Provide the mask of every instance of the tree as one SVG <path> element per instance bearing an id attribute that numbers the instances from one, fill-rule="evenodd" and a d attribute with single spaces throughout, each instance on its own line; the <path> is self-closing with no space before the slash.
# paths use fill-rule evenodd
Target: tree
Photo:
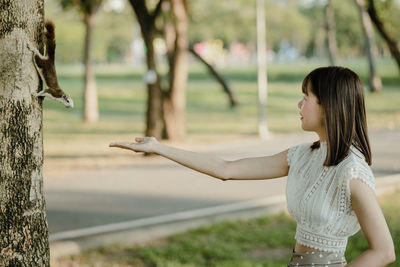
<path id="1" fill-rule="evenodd" d="M 372 24 L 369 17 L 367 12 L 365 9 L 364 0 L 354 0 L 355 3 L 359 11 L 360 17 L 365 39 L 365 52 L 367 56 L 369 64 L 369 86 L 371 92 L 377 92 L 381 91 L 382 87 L 381 79 L 377 73 L 375 65 L 374 53 L 376 49 L 375 43 L 373 37 L 373 31 Z"/>
<path id="2" fill-rule="evenodd" d="M 41 89 L 39 79 L 32 60 L 32 53 L 27 47 L 28 42 L 43 51 L 42 35 L 43 36 L 44 0 L 25 1 L 21 0 L 0 0 L 0 126 L 0 140 L 2 145 L 0 151 L 0 219 L 1 223 L 0 232 L 0 266 L 49 266 L 49 252 L 48 231 L 45 212 L 45 202 L 43 194 L 43 177 L 42 173 L 43 161 L 42 106 L 42 101 L 32 95 Z"/>
<path id="3" fill-rule="evenodd" d="M 159 1 L 151 14 L 146 5 L 145 0 L 131 0 L 130 3 L 137 17 L 141 30 L 142 37 L 145 43 L 146 49 L 146 63 L 148 71 L 146 75 L 147 89 L 148 90 L 147 99 L 146 126 L 146 136 L 153 136 L 157 138 L 162 138 L 162 132 L 164 127 L 162 103 L 162 92 L 161 90 L 159 76 L 156 71 L 156 66 L 154 45 L 153 45 L 156 34 L 155 20 L 161 11 L 162 0 Z"/>
<path id="4" fill-rule="evenodd" d="M 97 86 L 96 85 L 95 76 L 92 67 L 92 35 L 93 29 L 95 22 L 95 16 L 101 5 L 104 0 L 61 0 L 61 4 L 64 8 L 68 8 L 76 5 L 81 12 L 83 16 L 83 20 L 85 24 L 86 29 L 85 36 L 84 59 L 85 71 L 85 87 L 83 96 L 83 100 L 84 105 L 83 110 L 83 117 L 84 121 L 89 122 L 97 122 L 99 118 Z"/>
<path id="5" fill-rule="evenodd" d="M 255 25 L 256 11 L 251 3 L 256 1 L 242 0 L 237 0 L 233 1 L 227 0 L 203 0 L 199 1 L 189 1 L 190 10 L 194 10 L 190 14 L 190 30 L 188 34 L 190 44 L 202 41 L 220 39 L 226 45 L 235 42 L 240 42 L 255 47 L 256 41 L 256 29 Z M 314 23 L 314 19 L 310 19 L 308 15 L 301 14 L 300 4 L 296 4 L 296 1 L 265 1 L 266 23 L 266 36 L 268 36 L 268 45 L 278 52 L 282 40 L 286 40 L 301 53 L 306 49 L 307 42 L 310 38 L 310 35 L 314 33 L 314 26 L 312 29 L 310 24 Z"/>
<path id="6" fill-rule="evenodd" d="M 337 48 L 337 55 L 355 57 L 361 55 L 362 39 L 362 30 L 359 26 L 359 22 L 357 10 L 354 7 L 354 3 L 351 1 L 330 1 L 329 5 L 332 11 L 336 38 Z M 324 9 L 328 0 L 313 0 L 301 8 L 302 12 L 309 19 L 312 24 L 310 28 L 312 30 L 312 34 L 309 43 L 306 55 L 309 56 L 316 56 L 321 57 L 326 55 L 326 21 L 325 23 L 326 18 Z"/>
<path id="7" fill-rule="evenodd" d="M 186 0 L 159 0 L 151 13 L 144 0 L 129 0 L 139 22 L 142 36 L 146 46 L 146 56 L 147 72 L 146 77 L 148 92 L 146 135 L 161 138 L 166 138 L 178 140 L 182 140 L 185 136 L 185 123 L 186 95 L 185 93 L 188 73 L 187 64 L 187 55 L 188 43 L 187 39 L 188 17 L 188 12 Z M 169 66 L 168 83 L 167 87 L 162 87 L 159 75 L 157 71 L 157 67 L 153 42 L 157 35 L 163 35 L 167 48 L 167 53 Z M 160 22 L 161 26 L 156 27 L 156 19 L 162 20 L 161 15 L 164 11 L 164 21 Z"/>
<path id="8" fill-rule="evenodd" d="M 183 140 L 186 132 L 185 127 L 186 101 L 186 89 L 188 74 L 188 43 L 187 34 L 189 21 L 188 12 L 188 8 L 186 0 L 168 0 L 163 3 L 164 15 L 163 34 L 167 49 L 167 56 L 169 64 L 169 84 L 167 88 L 162 88 L 163 92 L 163 110 L 165 126 L 164 127 L 163 137 L 176 140 Z"/>
<path id="9" fill-rule="evenodd" d="M 328 0 L 327 4 L 326 4 L 324 12 L 325 12 L 325 20 L 326 40 L 327 48 L 329 59 L 331 65 L 335 65 L 336 61 L 337 53 L 336 30 L 334 16 L 331 0 Z"/>
<path id="10" fill-rule="evenodd" d="M 381 36 L 385 41 L 390 51 L 398 66 L 400 72 L 400 51 L 395 40 L 389 34 L 385 27 L 385 25 L 383 21 L 379 18 L 376 10 L 375 5 L 373 0 L 368 0 L 368 13 L 371 19 Z"/>

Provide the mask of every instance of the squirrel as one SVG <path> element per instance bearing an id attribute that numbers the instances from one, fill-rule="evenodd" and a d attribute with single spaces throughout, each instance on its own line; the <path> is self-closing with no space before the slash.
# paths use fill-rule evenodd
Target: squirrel
<path id="1" fill-rule="evenodd" d="M 33 51 L 33 61 L 36 69 L 43 83 L 43 90 L 39 92 L 34 94 L 34 96 L 39 97 L 45 97 L 47 96 L 56 101 L 62 103 L 65 107 L 69 108 L 73 108 L 74 104 L 72 98 L 68 94 L 64 93 L 59 86 L 56 73 L 55 64 L 55 50 L 56 46 L 55 37 L 55 27 L 53 21 L 46 21 L 45 26 L 45 42 L 47 55 L 42 54 L 34 47 L 28 42 L 27 45 L 29 50 Z"/>

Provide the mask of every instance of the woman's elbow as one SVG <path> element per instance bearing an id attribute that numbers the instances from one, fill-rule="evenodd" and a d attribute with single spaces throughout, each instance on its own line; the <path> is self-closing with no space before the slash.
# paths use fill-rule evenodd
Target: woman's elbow
<path id="1" fill-rule="evenodd" d="M 385 266 L 391 263 L 395 262 L 396 258 L 395 252 L 393 246 L 392 248 L 384 249 L 386 250 L 381 250 L 379 254 L 380 254 L 380 256 L 382 263 Z"/>
<path id="2" fill-rule="evenodd" d="M 389 264 L 395 262 L 396 258 L 396 256 L 394 248 L 389 250 L 388 250 L 385 257 L 386 263 L 387 264 Z"/>
<path id="3" fill-rule="evenodd" d="M 395 262 L 396 258 L 396 255 L 393 241 L 391 241 L 389 246 L 387 250 L 386 257 L 386 258 L 388 262 L 388 264 L 391 263 Z"/>

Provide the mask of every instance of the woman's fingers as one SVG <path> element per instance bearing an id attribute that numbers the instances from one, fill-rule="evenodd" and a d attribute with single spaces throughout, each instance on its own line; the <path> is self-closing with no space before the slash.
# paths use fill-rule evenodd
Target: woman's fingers
<path id="1" fill-rule="evenodd" d="M 115 147 L 128 146 L 130 147 L 136 143 L 126 142 L 113 142 L 108 145 L 111 147 Z M 144 141 L 145 139 L 140 137 L 136 137 L 135 140 L 136 142 L 140 143 Z"/>
<path id="2" fill-rule="evenodd" d="M 136 142 L 142 142 L 144 139 L 145 138 L 137 137 L 135 139 Z"/>
<path id="3" fill-rule="evenodd" d="M 131 143 L 125 142 L 113 142 L 109 144 L 109 147 L 117 147 L 127 149 L 131 149 Z"/>
<path id="4" fill-rule="evenodd" d="M 113 142 L 109 144 L 109 147 L 116 147 L 124 149 L 132 150 L 136 152 L 150 152 L 153 139 L 152 141 L 152 138 L 154 137 L 136 137 L 135 139 L 136 143 L 134 142 Z"/>
<path id="5" fill-rule="evenodd" d="M 115 147 L 130 150 L 137 152 L 147 152 L 148 148 L 142 143 L 121 142 L 120 142 L 113 142 L 109 144 L 109 147 Z"/>

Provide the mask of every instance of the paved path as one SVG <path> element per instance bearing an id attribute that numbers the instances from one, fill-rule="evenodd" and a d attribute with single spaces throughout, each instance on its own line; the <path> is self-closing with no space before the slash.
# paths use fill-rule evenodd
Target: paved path
<path id="1" fill-rule="evenodd" d="M 264 181 L 233 181 L 223 182 L 193 171 L 160 157 L 150 158 L 133 158 L 131 165 L 117 168 L 80 171 L 63 175 L 53 175 L 45 178 L 45 191 L 47 206 L 47 215 L 50 234 L 70 230 L 155 216 L 231 203 L 281 194 L 285 191 L 286 178 Z M 253 139 L 225 143 L 217 145 L 199 145 L 190 149 L 217 155 L 226 159 L 234 159 L 242 157 L 268 155 L 282 151 L 290 146 L 305 141 L 311 141 L 315 139 L 315 134 L 304 133 L 300 134 L 278 135 L 270 140 L 264 141 Z M 376 131 L 370 133 L 373 155 L 373 169 L 376 177 L 393 174 L 400 173 L 400 129 Z"/>

